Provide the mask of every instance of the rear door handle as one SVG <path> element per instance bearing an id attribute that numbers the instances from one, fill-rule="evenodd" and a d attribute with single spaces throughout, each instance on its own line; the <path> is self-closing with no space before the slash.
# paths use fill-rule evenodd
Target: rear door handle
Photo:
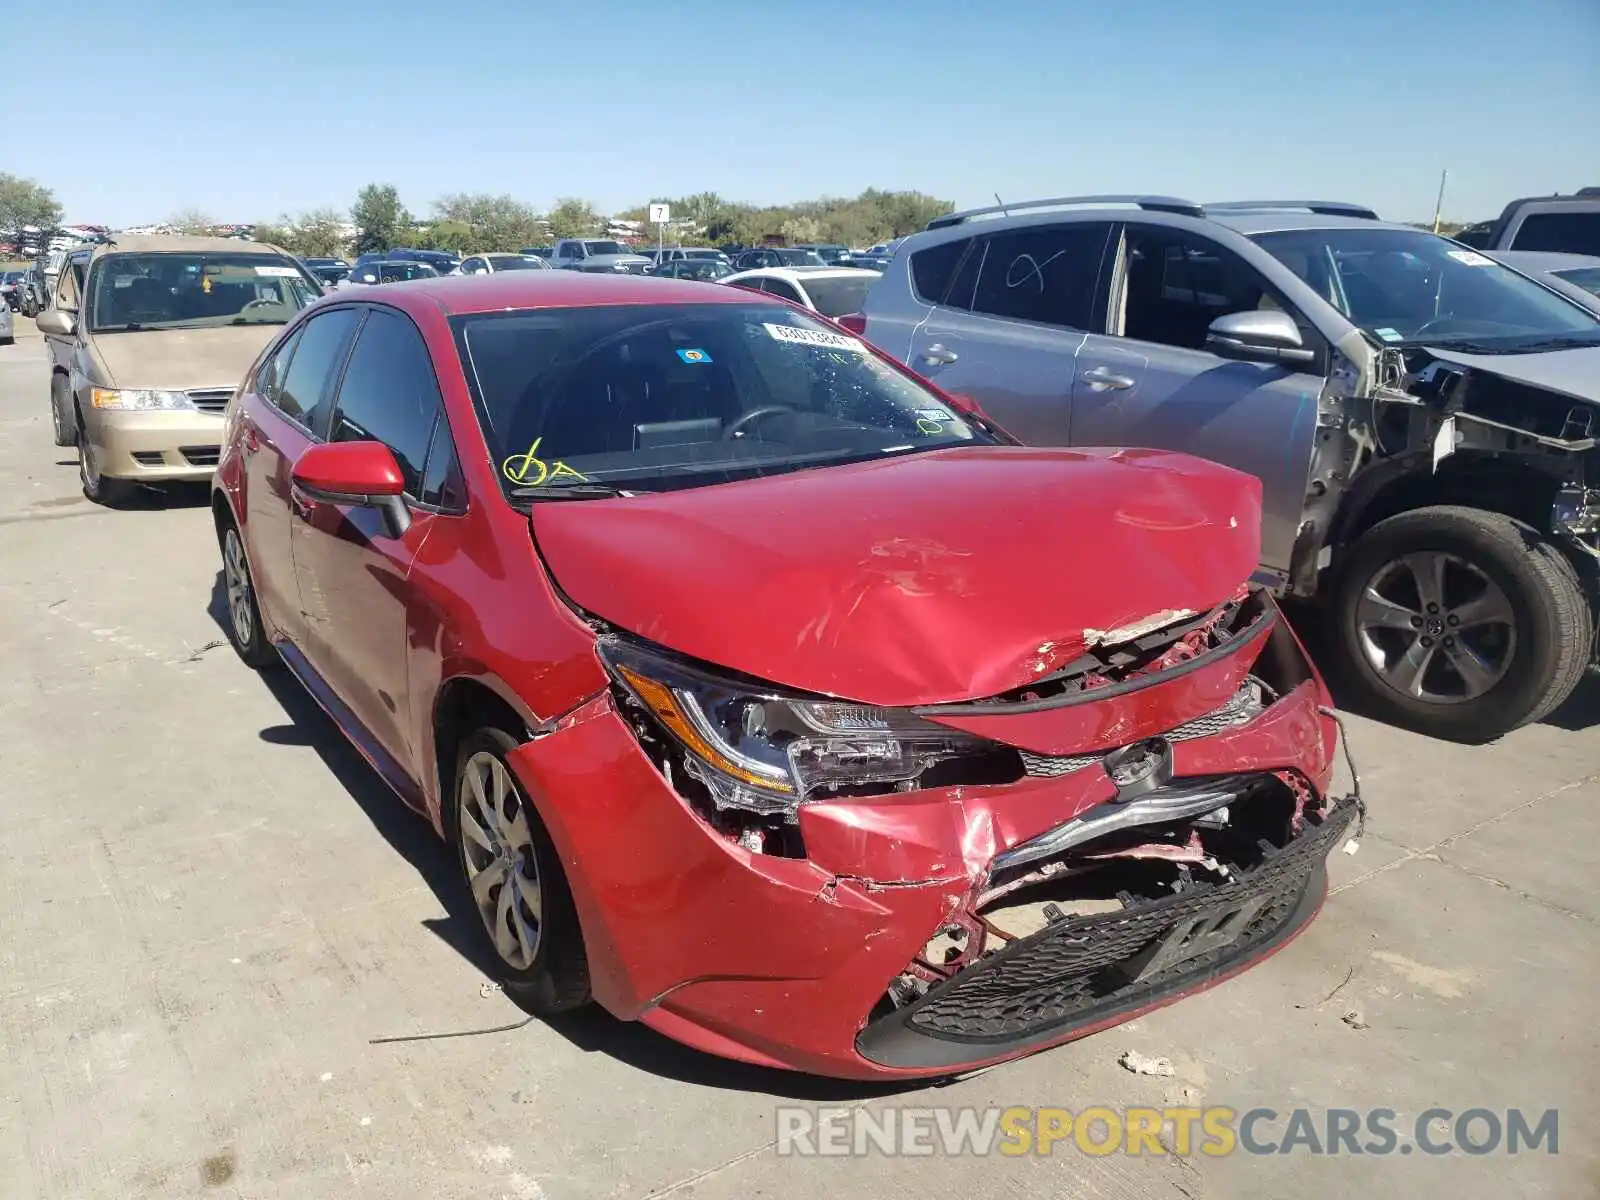
<path id="1" fill-rule="evenodd" d="M 1079 377 L 1083 382 L 1114 390 L 1124 390 L 1134 386 L 1135 380 L 1131 377 L 1115 373 L 1106 367 L 1100 366 L 1084 372 Z"/>
<path id="2" fill-rule="evenodd" d="M 941 344 L 935 343 L 924 350 L 921 356 L 925 362 L 936 365 L 947 365 L 956 361 L 959 357 L 957 353 L 945 347 Z"/>

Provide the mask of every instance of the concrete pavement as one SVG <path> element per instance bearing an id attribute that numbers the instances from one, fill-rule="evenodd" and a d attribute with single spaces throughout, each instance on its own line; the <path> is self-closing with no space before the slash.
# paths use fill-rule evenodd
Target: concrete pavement
<path id="1" fill-rule="evenodd" d="M 0 1195 L 8 1197 L 545 1197 L 992 1197 L 1593 1197 L 1600 1189 L 1593 1125 L 1600 1055 L 1591 1000 L 1599 985 L 1600 682 L 1591 677 L 1562 712 L 1491 747 L 1460 749 L 1353 718 L 1350 728 L 1374 817 L 1357 856 L 1335 855 L 1335 889 L 1319 920 L 1294 945 L 1247 975 L 1122 1028 L 946 1087 L 892 1093 L 739 1067 L 702 1056 L 598 1012 L 506 1033 L 384 1045 L 370 1039 L 503 1026 L 522 1014 L 489 987 L 471 916 L 458 906 L 449 853 L 390 795 L 293 684 L 250 673 L 221 641 L 215 542 L 202 496 L 110 512 L 81 500 L 72 453 L 51 447 L 43 344 L 20 319 L 16 346 L 0 349 L 0 745 L 7 804 L 0 831 Z M 1224 1104 L 1244 1108 L 1395 1108 L 1405 1123 L 1426 1108 L 1560 1110 L 1559 1154 L 1091 1157 L 1061 1145 L 1051 1157 L 792 1158 L 774 1152 L 776 1106 Z M 1172 1059 L 1175 1078 L 1133 1076 L 1116 1064 L 1124 1048 Z"/>

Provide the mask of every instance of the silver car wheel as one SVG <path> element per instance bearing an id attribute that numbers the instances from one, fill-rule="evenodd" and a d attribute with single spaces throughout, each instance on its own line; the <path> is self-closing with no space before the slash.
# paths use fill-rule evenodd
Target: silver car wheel
<path id="1" fill-rule="evenodd" d="M 513 970 L 524 971 L 533 966 L 539 945 L 542 921 L 542 895 L 532 834 L 523 800 L 513 784 L 505 764 L 491 751 L 478 751 L 466 761 L 458 784 L 457 813 L 462 856 L 472 897 L 500 959 Z"/>
<path id="2" fill-rule="evenodd" d="M 236 529 L 231 527 L 225 532 L 223 550 L 225 588 L 233 633 L 239 647 L 250 647 L 255 634 L 250 576 L 240 537 Z"/>
<path id="3" fill-rule="evenodd" d="M 1362 590 L 1356 606 L 1355 621 L 1360 643 L 1375 674 L 1403 696 L 1438 704 L 1456 704 L 1478 699 L 1505 676 L 1516 652 L 1516 621 L 1507 594 L 1479 568 L 1459 557 L 1437 551 L 1417 551 L 1392 560 L 1377 571 Z"/>

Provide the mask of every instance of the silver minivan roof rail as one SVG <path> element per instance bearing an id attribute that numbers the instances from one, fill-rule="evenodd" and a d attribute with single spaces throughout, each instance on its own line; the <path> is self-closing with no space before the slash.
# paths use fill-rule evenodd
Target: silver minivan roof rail
<path id="1" fill-rule="evenodd" d="M 1196 202 L 1167 196 L 1134 194 L 1105 194 L 1055 198 L 989 206 L 952 213 L 935 219 L 926 226 L 928 230 L 951 227 L 975 218 L 997 214 L 1008 215 L 1013 212 L 1045 208 L 1111 205 L 1120 204 L 1135 206 L 1147 210 L 1197 217 L 1205 216 L 1204 208 Z"/>
<path id="2" fill-rule="evenodd" d="M 1369 207 L 1341 201 L 1301 200 L 1269 200 L 1265 201 L 1237 201 L 1208 204 L 1204 206 L 1206 212 L 1242 212 L 1291 210 L 1308 212 L 1319 215 L 1348 217 L 1375 220 L 1379 219 L 1377 213 Z"/>

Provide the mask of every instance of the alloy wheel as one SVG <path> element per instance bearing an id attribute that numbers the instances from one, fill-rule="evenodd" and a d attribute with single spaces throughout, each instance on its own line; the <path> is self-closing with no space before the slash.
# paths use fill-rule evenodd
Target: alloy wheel
<path id="1" fill-rule="evenodd" d="M 1437 704 L 1459 704 L 1481 697 L 1504 677 L 1516 652 L 1516 618 L 1506 593 L 1483 571 L 1463 558 L 1439 551 L 1416 551 L 1389 561 L 1369 579 L 1356 604 L 1355 623 L 1360 645 L 1376 676 L 1401 695 Z"/>
<path id="2" fill-rule="evenodd" d="M 233 634 L 238 645 L 249 648 L 255 636 L 255 624 L 252 606 L 251 582 L 240 536 L 235 528 L 229 527 L 224 535 L 223 552 L 225 589 Z"/>
<path id="3" fill-rule="evenodd" d="M 543 915 L 543 898 L 531 828 L 523 800 L 500 757 L 488 751 L 479 751 L 466 760 L 458 786 L 458 822 L 462 856 L 472 897 L 500 958 L 508 967 L 522 972 L 532 967 L 539 947 Z"/>

